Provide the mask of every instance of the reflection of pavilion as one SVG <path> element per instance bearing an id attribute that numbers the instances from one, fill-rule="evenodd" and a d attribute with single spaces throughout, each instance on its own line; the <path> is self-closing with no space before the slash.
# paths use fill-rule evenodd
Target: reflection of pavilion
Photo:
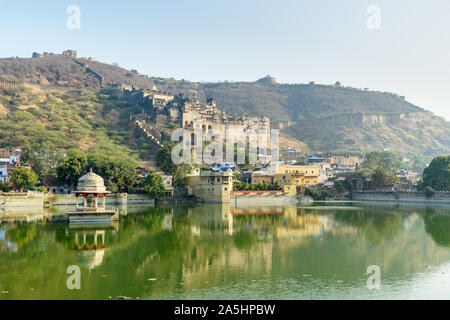
<path id="1" fill-rule="evenodd" d="M 117 210 L 105 210 L 105 199 L 109 191 L 106 191 L 103 178 L 91 171 L 80 178 L 78 182 L 77 190 L 74 192 L 77 199 L 76 206 L 76 211 L 68 212 L 69 222 L 74 223 L 110 222 L 114 219 L 118 219 L 118 214 Z M 79 207 L 78 197 L 83 196 L 83 207 Z M 102 202 L 100 208 L 98 205 L 98 198 L 102 197 Z"/>
<path id="2" fill-rule="evenodd" d="M 88 231 L 76 232 L 75 237 L 75 249 L 78 250 L 82 250 L 101 249 L 105 248 L 105 230 L 95 230 L 91 231 Z M 87 242 L 88 238 L 92 238 L 93 235 L 93 242 L 91 243 Z M 98 241 L 98 240 L 100 236 L 100 241 Z"/>
<path id="3" fill-rule="evenodd" d="M 81 230 L 75 232 L 75 250 L 77 250 L 77 260 L 81 266 L 90 270 L 96 268 L 102 264 L 105 252 L 105 230 Z"/>
<path id="4" fill-rule="evenodd" d="M 118 230 L 118 223 L 109 223 L 111 224 L 106 224 L 94 226 L 92 228 L 71 226 L 66 230 L 66 236 L 73 240 L 70 241 L 71 246 L 76 252 L 78 262 L 81 266 L 90 270 L 96 268 L 102 264 L 105 252 L 107 249 L 105 242 L 106 234 L 108 230 L 115 232 Z"/>
<path id="5" fill-rule="evenodd" d="M 103 261 L 105 250 L 106 249 L 98 249 L 100 250 L 90 251 L 77 251 L 77 254 L 76 254 L 79 265 L 89 270 L 95 269 L 101 265 Z"/>

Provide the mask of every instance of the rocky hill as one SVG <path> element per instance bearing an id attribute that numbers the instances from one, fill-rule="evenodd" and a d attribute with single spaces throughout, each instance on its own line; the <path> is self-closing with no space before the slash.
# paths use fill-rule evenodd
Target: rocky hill
<path id="1" fill-rule="evenodd" d="M 112 84 L 124 84 L 151 90 L 155 84 L 158 89 L 175 93 L 197 90 L 200 98 L 216 98 L 218 108 L 224 108 L 228 112 L 240 112 L 271 117 L 273 125 L 281 127 L 285 136 L 305 142 L 311 151 L 346 151 L 362 153 L 372 150 L 390 149 L 399 151 L 409 156 L 428 156 L 450 153 L 450 123 L 417 106 L 406 101 L 404 97 L 394 94 L 344 87 L 339 82 L 335 85 L 301 84 L 280 84 L 270 76 L 251 82 L 197 83 L 139 75 L 136 70 L 131 71 L 112 65 L 101 63 L 92 59 L 67 57 L 53 54 L 38 58 L 12 58 L 0 59 L 0 80 L 20 81 L 36 85 L 44 92 L 55 91 L 67 92 L 76 89 L 83 89 L 96 93 Z M 11 117 L 17 110 L 10 107 L 8 102 L 0 100 L 0 117 Z M 112 105 L 111 110 L 124 107 Z"/>

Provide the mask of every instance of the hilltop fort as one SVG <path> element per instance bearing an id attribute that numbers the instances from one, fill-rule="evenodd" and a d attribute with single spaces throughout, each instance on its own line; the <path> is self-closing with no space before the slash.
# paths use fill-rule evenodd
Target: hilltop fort
<path id="1" fill-rule="evenodd" d="M 158 131 L 165 128 L 172 127 L 185 128 L 191 130 L 200 128 L 204 131 L 212 129 L 219 130 L 224 136 L 227 129 L 236 129 L 245 131 L 250 130 L 266 130 L 268 133 L 270 129 L 270 121 L 269 117 L 261 116 L 250 116 L 242 113 L 238 114 L 234 113 L 229 115 L 223 110 L 218 109 L 215 100 L 211 98 L 204 101 L 200 100 L 195 90 L 188 94 L 182 94 L 174 95 L 164 91 L 158 91 L 155 86 L 149 91 L 127 86 L 122 86 L 124 94 L 141 107 L 144 116 L 141 120 L 145 122 L 148 130 L 152 131 L 154 136 L 158 136 Z"/>

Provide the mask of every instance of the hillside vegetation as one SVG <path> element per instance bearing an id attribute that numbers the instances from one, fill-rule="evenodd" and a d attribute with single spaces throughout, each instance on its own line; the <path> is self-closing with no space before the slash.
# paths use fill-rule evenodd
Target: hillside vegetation
<path id="1" fill-rule="evenodd" d="M 128 121 L 129 115 L 137 111 L 135 106 L 124 100 L 112 90 L 103 90 L 96 93 L 81 89 L 76 89 L 64 92 L 58 91 L 45 91 L 35 88 L 22 86 L 9 89 L 0 89 L 0 102 L 8 112 L 8 116 L 0 117 L 0 139 L 2 147 L 23 146 L 45 141 L 53 145 L 58 150 L 63 151 L 71 149 L 77 149 L 92 153 L 118 155 L 137 159 L 141 154 L 140 149 L 146 143 L 135 137 L 134 132 Z"/>
<path id="2" fill-rule="evenodd" d="M 45 130 L 51 139 L 56 139 L 61 147 L 100 148 L 112 151 L 116 145 L 126 148 L 125 153 L 145 159 L 145 154 L 136 151 L 145 147 L 145 140 L 136 138 L 127 120 L 128 115 L 139 111 L 117 93 L 112 96 L 103 89 L 114 83 L 132 85 L 138 88 L 151 89 L 155 84 L 158 89 L 175 93 L 197 90 L 201 99 L 215 98 L 218 106 L 230 113 L 241 112 L 253 115 L 265 115 L 270 117 L 273 124 L 282 123 L 285 140 L 289 141 L 288 137 L 306 144 L 310 151 L 347 151 L 359 154 L 374 150 L 389 149 L 398 151 L 408 156 L 431 156 L 450 153 L 450 123 L 394 94 L 344 87 L 339 82 L 335 85 L 299 84 L 278 84 L 275 79 L 268 77 L 252 82 L 198 83 L 146 76 L 115 66 L 85 59 L 74 59 L 56 55 L 31 59 L 16 58 L 0 59 L 0 80 L 20 80 L 37 85 L 34 92 L 0 92 L 0 115 L 1 121 L 0 134 L 5 139 L 2 144 L 19 144 L 35 132 Z M 100 82 L 86 67 L 103 77 Z"/>

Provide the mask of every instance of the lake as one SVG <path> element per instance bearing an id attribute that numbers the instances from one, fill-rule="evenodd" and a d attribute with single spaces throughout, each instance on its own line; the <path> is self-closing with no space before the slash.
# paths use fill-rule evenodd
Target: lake
<path id="1" fill-rule="evenodd" d="M 308 207 L 287 206 L 271 207 L 247 207 L 235 208 L 229 205 L 194 205 L 129 208 L 119 221 L 108 225 L 71 225 L 57 221 L 58 210 L 48 210 L 35 214 L 26 212 L 3 215 L 0 231 L 0 299 L 115 299 L 121 296 L 137 299 L 450 299 L 450 207 L 436 207 L 358 203 L 327 203 Z M 72 278 L 75 269 L 80 271 L 79 278 L 80 289 L 69 289 Z"/>

